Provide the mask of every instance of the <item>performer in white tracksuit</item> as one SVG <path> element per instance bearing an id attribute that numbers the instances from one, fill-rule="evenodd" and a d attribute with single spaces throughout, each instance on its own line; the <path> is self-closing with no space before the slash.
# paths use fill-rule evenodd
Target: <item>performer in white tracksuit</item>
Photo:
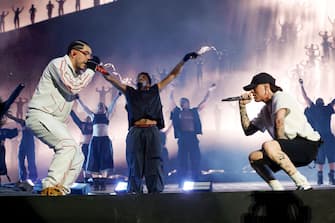
<path id="1" fill-rule="evenodd" d="M 71 134 L 65 122 L 68 118 L 74 101 L 77 94 L 90 83 L 95 72 L 95 68 L 100 62 L 98 57 L 92 56 L 92 51 L 88 43 L 81 40 L 76 40 L 69 44 L 67 53 L 65 56 L 53 59 L 47 66 L 44 71 L 33 96 L 29 103 L 28 107 L 26 123 L 29 128 L 31 128 L 36 136 L 54 150 L 54 155 L 48 170 L 48 174 L 42 181 L 42 187 L 41 195 L 52 196 L 65 195 L 70 193 L 70 187 L 76 180 L 81 170 L 84 159 L 83 153 Z"/>

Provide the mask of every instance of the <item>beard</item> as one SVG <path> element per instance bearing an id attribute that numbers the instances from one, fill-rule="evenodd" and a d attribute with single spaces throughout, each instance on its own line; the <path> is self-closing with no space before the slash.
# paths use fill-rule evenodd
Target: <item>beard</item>
<path id="1" fill-rule="evenodd" d="M 137 83 L 137 89 L 141 89 L 147 85 L 147 82 L 145 81 L 141 81 Z"/>

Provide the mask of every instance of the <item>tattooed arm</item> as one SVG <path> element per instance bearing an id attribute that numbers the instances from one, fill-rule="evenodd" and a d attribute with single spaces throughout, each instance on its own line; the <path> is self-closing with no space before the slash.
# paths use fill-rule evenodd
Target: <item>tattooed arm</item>
<path id="1" fill-rule="evenodd" d="M 256 126 L 251 123 L 247 113 L 246 106 L 246 104 L 250 102 L 252 100 L 248 99 L 246 100 L 240 100 L 239 103 L 240 116 L 242 128 L 245 134 L 246 135 L 248 136 L 253 134 L 259 130 Z"/>

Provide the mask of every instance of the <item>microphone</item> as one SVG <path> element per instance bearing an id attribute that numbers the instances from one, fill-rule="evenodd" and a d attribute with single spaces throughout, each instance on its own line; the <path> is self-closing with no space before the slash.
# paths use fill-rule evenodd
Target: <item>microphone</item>
<path id="1" fill-rule="evenodd" d="M 251 100 L 252 98 L 252 96 L 248 95 L 247 98 L 243 98 L 243 96 L 230 97 L 222 99 L 221 101 L 232 101 L 247 100 Z"/>
<path id="2" fill-rule="evenodd" d="M 101 65 L 97 65 L 96 70 L 97 71 L 103 74 L 104 75 L 108 75 L 109 74 L 107 70 L 102 66 Z"/>
<path id="3" fill-rule="evenodd" d="M 236 96 L 234 97 L 230 97 L 222 99 L 221 101 L 238 101 L 244 98 L 241 96 Z"/>

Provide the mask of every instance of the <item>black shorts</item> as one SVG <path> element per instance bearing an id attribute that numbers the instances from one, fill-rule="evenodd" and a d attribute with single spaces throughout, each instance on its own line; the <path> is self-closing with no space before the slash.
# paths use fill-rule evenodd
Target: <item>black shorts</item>
<path id="1" fill-rule="evenodd" d="M 318 151 L 318 149 L 321 143 L 321 139 L 320 141 L 312 141 L 298 136 L 298 137 L 295 138 L 291 140 L 285 139 L 277 139 L 276 141 L 279 143 L 282 150 L 290 159 L 293 164 L 297 167 L 305 166 L 312 162 L 314 159 L 315 161 Z M 265 157 L 265 159 L 272 171 L 276 172 L 280 170 L 281 170 L 281 168 L 278 164 L 271 160 L 267 157 Z"/>

